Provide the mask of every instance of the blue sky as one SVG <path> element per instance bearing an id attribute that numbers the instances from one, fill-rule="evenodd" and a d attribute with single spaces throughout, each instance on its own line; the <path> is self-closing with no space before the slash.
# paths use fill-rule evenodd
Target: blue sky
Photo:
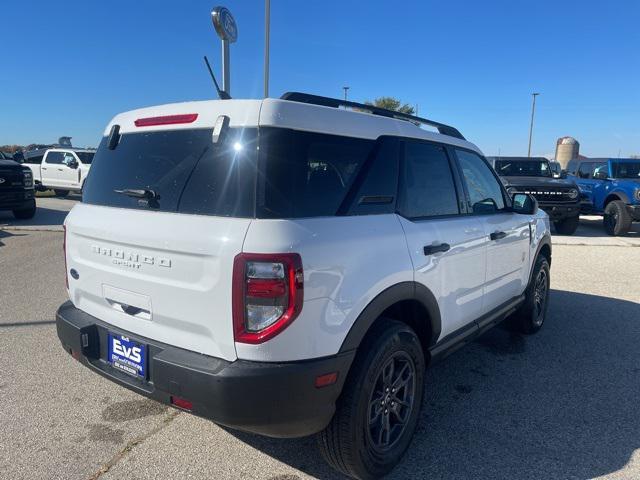
<path id="1" fill-rule="evenodd" d="M 420 115 L 454 125 L 487 154 L 526 154 L 532 91 L 539 91 L 533 154 L 553 154 L 557 136 L 574 135 L 581 143 L 581 152 L 589 157 L 640 154 L 640 27 L 640 1 L 551 1 L 390 1 L 272 0 L 271 61 L 271 97 L 292 89 L 330 96 L 342 96 L 342 85 L 350 85 L 350 99 L 361 101 L 389 94 L 419 107 Z M 75 145 L 97 145 L 105 124 L 118 112 L 149 105 L 213 97 L 213 90 L 201 58 L 206 53 L 219 73 L 220 48 L 208 15 L 216 1 L 112 0 L 108 2 L 70 0 L 65 2 L 5 0 L 0 10 L 4 30 L 0 48 L 4 69 L 0 79 L 0 144 L 51 143 L 63 134 L 72 136 Z M 238 22 L 239 40 L 232 47 L 232 95 L 259 98 L 262 94 L 264 0 L 223 0 Z"/>

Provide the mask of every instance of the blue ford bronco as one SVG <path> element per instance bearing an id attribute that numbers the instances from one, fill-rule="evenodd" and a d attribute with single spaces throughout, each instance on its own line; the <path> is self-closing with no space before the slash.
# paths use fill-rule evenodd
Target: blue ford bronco
<path id="1" fill-rule="evenodd" d="M 568 164 L 567 170 L 568 178 L 574 179 L 586 201 L 582 203 L 581 213 L 602 215 L 604 229 L 608 235 L 623 235 L 629 231 L 633 221 L 640 221 L 640 159 L 602 158 L 587 159 L 573 160 Z"/>

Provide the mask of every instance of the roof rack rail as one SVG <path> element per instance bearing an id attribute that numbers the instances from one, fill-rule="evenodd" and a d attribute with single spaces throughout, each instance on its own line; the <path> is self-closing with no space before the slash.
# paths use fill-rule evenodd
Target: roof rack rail
<path id="1" fill-rule="evenodd" d="M 404 113 L 360 103 L 298 92 L 285 92 L 280 99 L 304 103 L 318 105 L 336 108 L 343 107 L 348 107 L 366 111 L 372 114 L 403 120 L 426 125 L 436 128 L 440 134 L 466 140 L 464 136 L 455 128 L 438 122 Z"/>

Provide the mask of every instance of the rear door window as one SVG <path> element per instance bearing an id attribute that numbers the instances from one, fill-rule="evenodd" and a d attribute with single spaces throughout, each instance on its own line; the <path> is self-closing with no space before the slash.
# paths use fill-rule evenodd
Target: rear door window
<path id="1" fill-rule="evenodd" d="M 257 216 L 263 218 L 298 218 L 336 215 L 362 166 L 374 150 L 375 141 L 371 140 L 317 133 L 297 131 L 286 129 L 263 127 L 260 131 L 260 152 L 258 180 Z"/>
<path id="2" fill-rule="evenodd" d="M 214 144 L 212 140 L 212 129 L 179 130 L 124 134 L 114 150 L 108 149 L 106 136 L 102 141 L 93 161 L 84 189 L 83 198 L 84 203 L 116 207 L 223 216 L 253 217 L 255 170 L 255 159 L 257 148 L 257 129 L 230 129 L 224 140 Z M 154 192 L 156 200 L 152 202 L 117 192 L 126 189 L 147 189 Z"/>
<path id="3" fill-rule="evenodd" d="M 405 141 L 403 167 L 401 177 L 400 196 L 398 210 L 404 217 L 413 219 L 438 216 L 459 214 L 458 197 L 448 156 L 443 146 L 419 142 Z"/>

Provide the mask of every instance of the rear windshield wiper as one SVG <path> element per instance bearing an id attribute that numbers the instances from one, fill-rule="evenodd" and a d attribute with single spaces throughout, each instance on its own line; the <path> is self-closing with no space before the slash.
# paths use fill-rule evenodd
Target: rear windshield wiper
<path id="1" fill-rule="evenodd" d="M 121 190 L 115 189 L 114 192 L 126 195 L 134 198 L 149 199 L 159 199 L 159 195 L 153 190 L 148 188 L 142 189 L 130 189 L 122 189 Z"/>

